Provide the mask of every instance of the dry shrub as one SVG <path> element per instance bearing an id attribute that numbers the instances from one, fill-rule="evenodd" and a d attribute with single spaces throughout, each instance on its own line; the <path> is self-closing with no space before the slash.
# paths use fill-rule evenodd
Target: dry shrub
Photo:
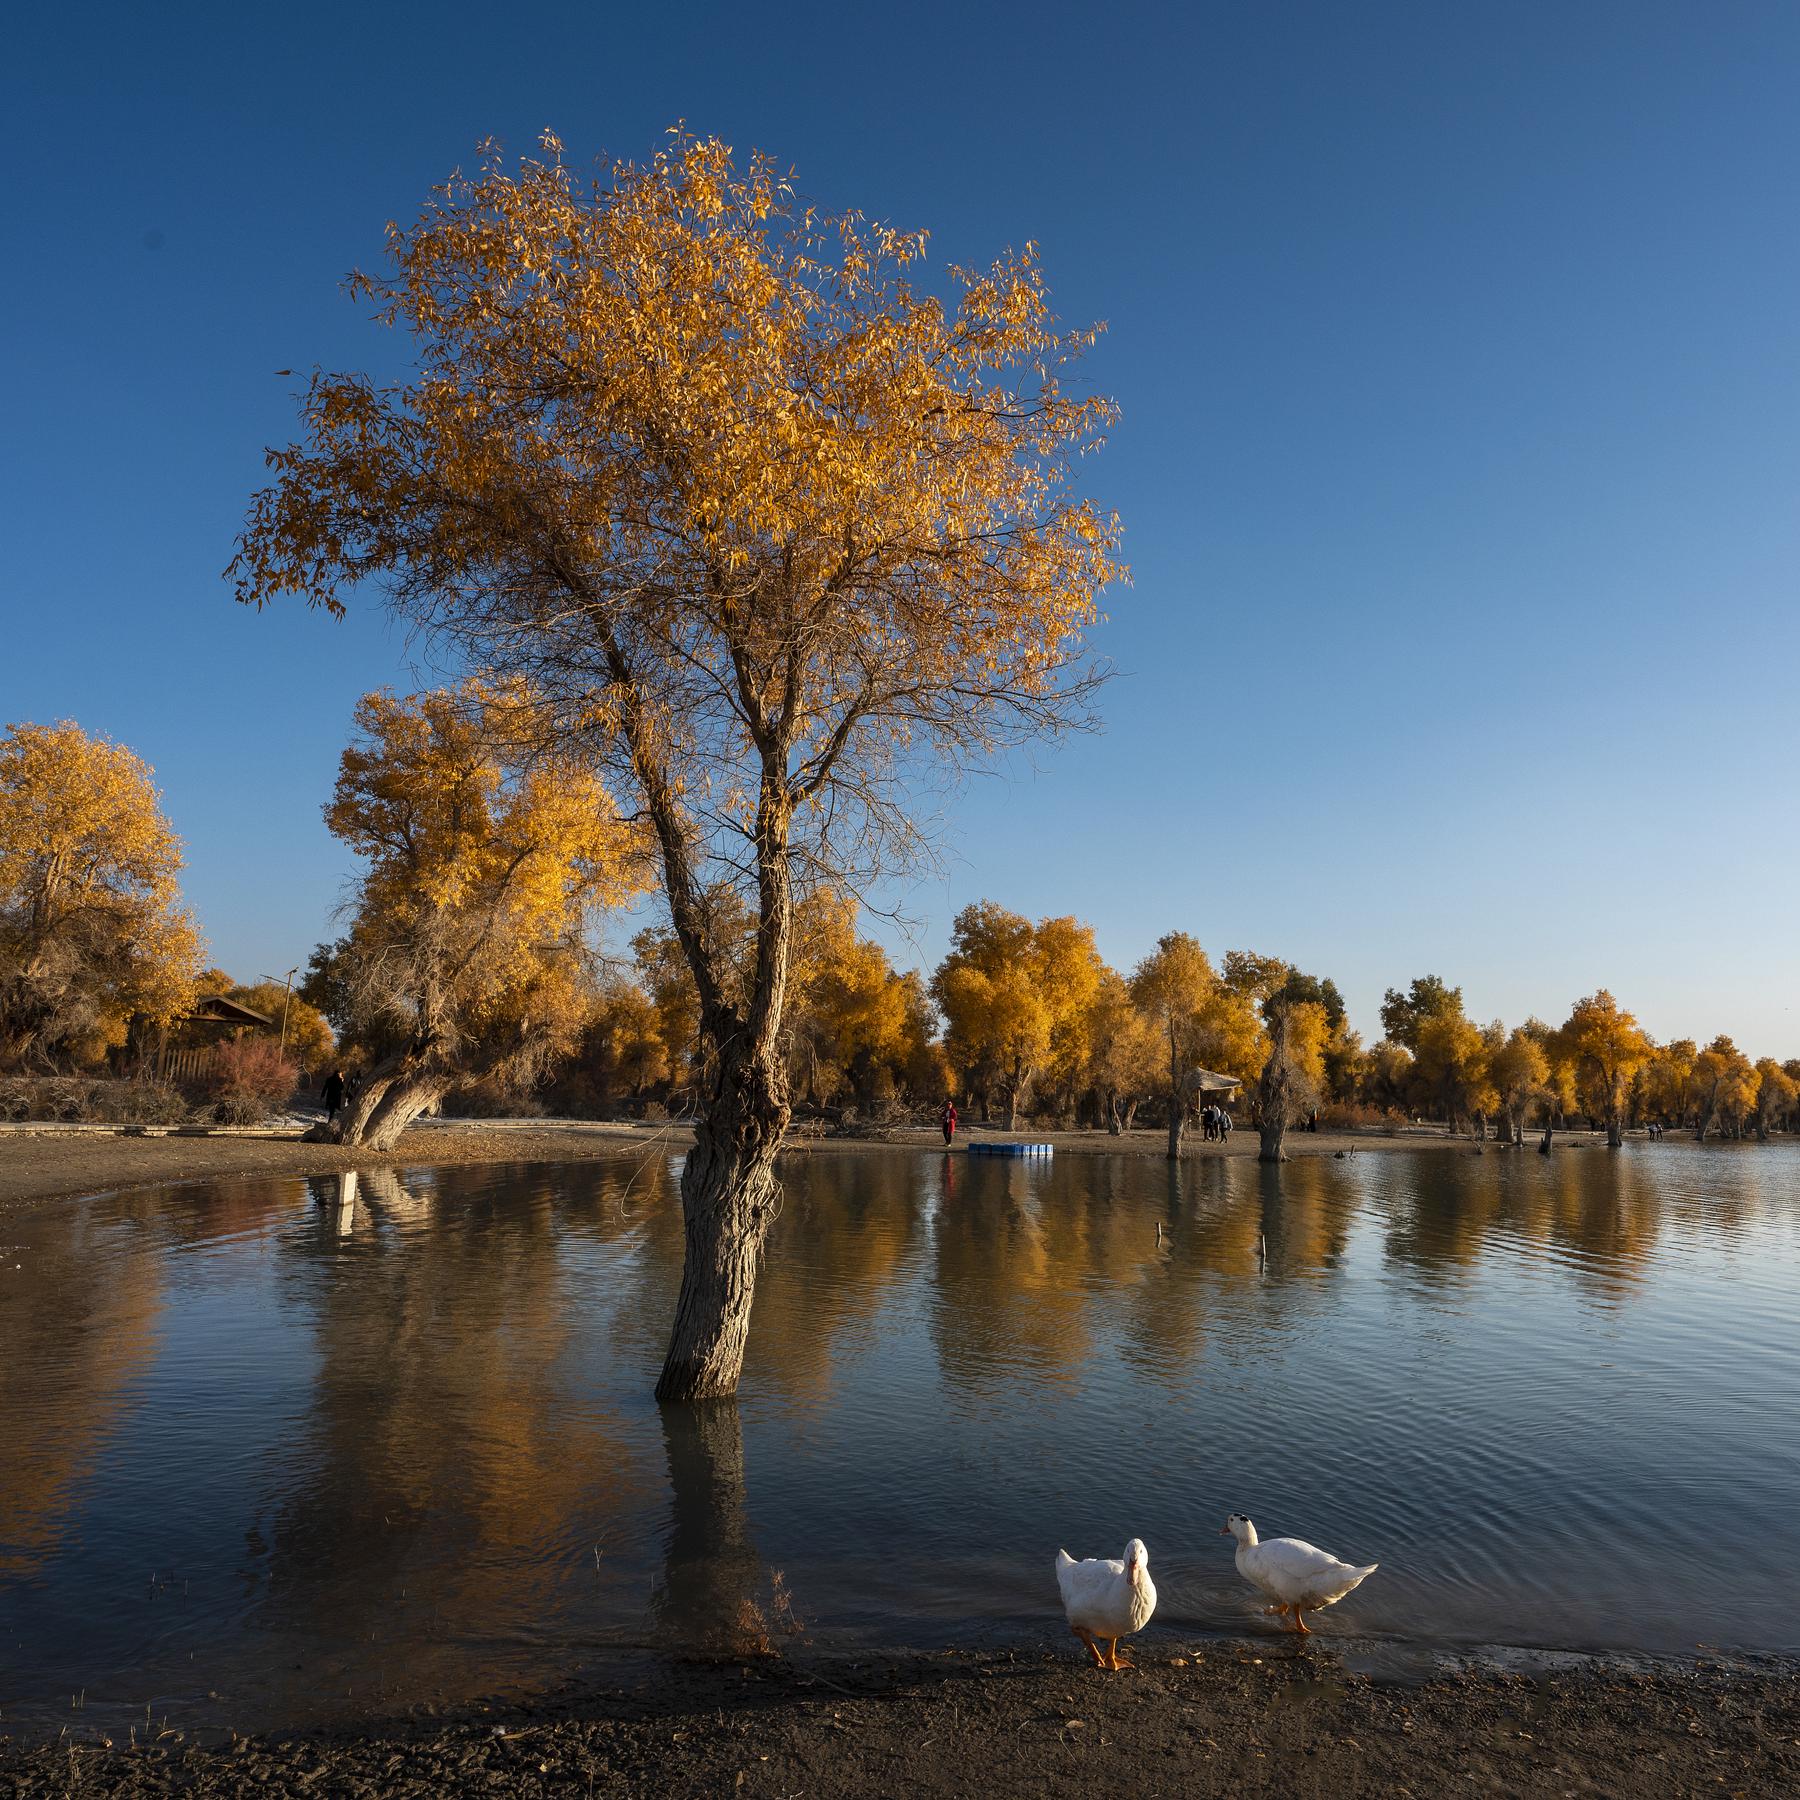
<path id="1" fill-rule="evenodd" d="M 792 1595 L 786 1585 L 783 1571 L 777 1570 L 771 1573 L 771 1590 L 770 1611 L 776 1631 L 790 1637 L 800 1637 L 804 1631 L 804 1625 L 795 1610 Z"/>
<path id="2" fill-rule="evenodd" d="M 549 1117 L 549 1109 L 537 1095 L 502 1082 L 484 1081 L 455 1086 L 445 1093 L 439 1109 L 444 1117 L 472 1119 L 519 1119 Z"/>
<path id="3" fill-rule="evenodd" d="M 166 1125 L 184 1123 L 188 1116 L 188 1105 L 175 1086 L 152 1080 L 120 1080 L 80 1077 L 15 1077 L 0 1079 L 0 1122 L 63 1122 Z"/>
<path id="4" fill-rule="evenodd" d="M 1335 1101 L 1319 1107 L 1318 1120 L 1321 1131 L 1341 1131 L 1380 1126 L 1384 1119 L 1383 1111 L 1378 1107 L 1351 1102 Z"/>
<path id="5" fill-rule="evenodd" d="M 296 1066 L 285 1057 L 277 1043 L 265 1037 L 246 1035 L 220 1044 L 207 1084 L 219 1122 L 231 1124 L 251 1124 L 257 1122 L 292 1096 L 297 1080 Z"/>

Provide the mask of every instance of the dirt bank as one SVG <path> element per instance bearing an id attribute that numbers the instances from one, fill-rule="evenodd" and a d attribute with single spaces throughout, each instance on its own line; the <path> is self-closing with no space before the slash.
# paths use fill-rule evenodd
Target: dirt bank
<path id="1" fill-rule="evenodd" d="M 1598 1666 L 1556 1676 L 1461 1675 L 1414 1686 L 1381 1685 L 1345 1672 L 1330 1655 L 1215 1641 L 1199 1647 L 1144 1646 L 1135 1672 L 1108 1677 L 1076 1661 L 1081 1652 L 901 1655 L 860 1662 L 641 1665 L 576 1698 L 364 1729 L 198 1745 L 170 1738 L 147 1745 L 0 1746 L 0 1789 L 15 1795 L 718 1795 L 816 1800 L 855 1795 L 1334 1795 L 1685 1795 L 1786 1796 L 1800 1790 L 1800 1676 L 1790 1669 L 1635 1672 Z"/>
<path id="2" fill-rule="evenodd" d="M 138 1136 L 94 1128 L 73 1132 L 23 1127 L 0 1127 L 0 1206 L 120 1188 L 237 1175 L 304 1175 L 383 1165 L 526 1163 L 630 1159 L 685 1150 L 691 1137 L 685 1124 L 647 1126 L 547 1120 L 511 1122 L 463 1121 L 431 1122 L 408 1131 L 394 1152 L 374 1153 L 303 1143 L 298 1135 Z M 1003 1131 L 978 1126 L 958 1134 L 956 1152 L 963 1153 L 970 1143 L 1012 1137 L 1053 1144 L 1058 1153 L 1163 1157 L 1167 1140 L 1161 1131 L 1137 1131 L 1116 1138 L 1103 1132 Z M 1399 1135 L 1298 1133 L 1289 1138 L 1290 1158 L 1418 1149 L 1474 1155 L 1468 1141 L 1425 1128 Z M 898 1147 L 942 1151 L 941 1135 L 933 1129 L 910 1126 L 872 1138 L 794 1136 L 789 1147 L 796 1153 L 819 1149 L 869 1151 Z M 1226 1146 L 1191 1135 L 1185 1157 L 1255 1158 L 1257 1134 L 1241 1128 Z M 1558 1140 L 1566 1147 L 1589 1144 L 1586 1133 Z M 1488 1154 L 1504 1153 L 1490 1142 Z"/>

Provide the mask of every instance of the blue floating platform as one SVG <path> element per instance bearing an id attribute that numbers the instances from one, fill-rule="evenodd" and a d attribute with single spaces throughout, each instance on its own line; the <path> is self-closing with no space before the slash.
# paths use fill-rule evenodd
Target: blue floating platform
<path id="1" fill-rule="evenodd" d="M 967 1147 L 967 1154 L 972 1155 L 1011 1157 L 1051 1157 L 1055 1146 L 1048 1143 L 1004 1142 L 982 1142 L 970 1141 Z"/>

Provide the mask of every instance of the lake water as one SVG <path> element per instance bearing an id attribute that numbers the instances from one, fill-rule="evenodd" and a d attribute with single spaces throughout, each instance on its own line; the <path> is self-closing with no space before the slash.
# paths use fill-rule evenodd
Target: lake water
<path id="1" fill-rule="evenodd" d="M 549 1687 L 628 1647 L 799 1634 L 815 1648 L 1031 1641 L 1068 1650 L 1050 1564 L 1056 1550 L 1108 1555 L 1142 1535 L 1162 1600 L 1151 1635 L 1270 1632 L 1216 1532 L 1234 1509 L 1382 1570 L 1321 1623 L 1321 1637 L 1378 1658 L 1494 1645 L 1638 1652 L 1799 1652 L 1800 1488 L 1800 1147 L 1633 1146 L 1620 1153 L 1376 1152 L 1286 1165 L 1068 1155 L 1033 1165 L 897 1151 L 790 1157 L 738 1405 L 661 1414 L 650 1398 L 680 1267 L 674 1163 L 372 1171 L 347 1209 L 335 1180 L 245 1179 L 125 1193 L 0 1217 L 0 1731 L 115 1728 L 131 1717 L 252 1727 Z"/>

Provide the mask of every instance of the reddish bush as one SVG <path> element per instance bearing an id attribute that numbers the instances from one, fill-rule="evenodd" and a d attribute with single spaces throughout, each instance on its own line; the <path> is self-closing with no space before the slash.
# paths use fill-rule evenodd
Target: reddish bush
<path id="1" fill-rule="evenodd" d="M 1364 1130 L 1393 1130 L 1408 1123 L 1405 1115 L 1395 1110 L 1352 1103 L 1335 1102 L 1319 1108 L 1319 1123 L 1321 1130 L 1331 1131 Z"/>
<path id="2" fill-rule="evenodd" d="M 293 1095 L 298 1072 L 274 1041 L 261 1036 L 244 1036 L 219 1045 L 208 1084 L 221 1123 L 254 1124 Z"/>

